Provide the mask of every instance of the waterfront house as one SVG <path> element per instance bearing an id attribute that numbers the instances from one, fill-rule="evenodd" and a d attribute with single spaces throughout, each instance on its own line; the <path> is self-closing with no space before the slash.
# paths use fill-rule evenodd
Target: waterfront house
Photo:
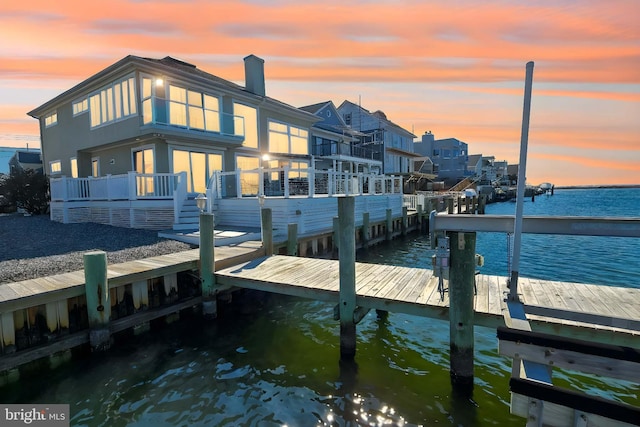
<path id="1" fill-rule="evenodd" d="M 8 161 L 9 169 L 9 173 L 12 174 L 28 170 L 33 170 L 42 173 L 43 171 L 43 164 L 41 154 L 39 150 L 22 150 L 18 149 Z"/>
<path id="2" fill-rule="evenodd" d="M 382 153 L 372 148 L 368 142 L 370 135 L 356 130 L 346 124 L 332 101 L 326 101 L 321 103 L 301 107 L 302 110 L 312 113 L 320 118 L 319 122 L 314 123 L 311 129 L 311 147 L 316 167 L 322 169 L 330 169 L 341 172 L 360 173 L 382 173 Z"/>
<path id="3" fill-rule="evenodd" d="M 419 141 L 414 142 L 414 151 L 420 155 L 430 157 L 433 163 L 433 173 L 437 174 L 437 179 L 445 181 L 446 184 L 450 186 L 470 175 L 468 171 L 468 145 L 462 141 L 455 138 L 449 138 L 436 140 L 434 134 L 430 132 L 426 132 Z"/>
<path id="4" fill-rule="evenodd" d="M 195 65 L 167 56 L 159 60 L 129 55 L 28 113 L 39 121 L 45 170 L 51 181 L 51 219 L 62 222 L 97 222 L 126 227 L 158 229 L 174 228 L 179 229 L 197 228 L 197 211 L 193 197 L 199 193 L 206 193 L 209 199 L 208 210 L 216 211 L 216 224 L 259 225 L 258 196 L 288 198 L 292 195 L 338 194 L 335 186 L 347 178 L 314 171 L 309 134 L 313 124 L 321 120 L 316 115 L 266 96 L 263 60 L 252 54 L 244 58 L 245 86 L 241 86 L 204 71 Z M 382 181 L 371 179 L 371 186 L 361 185 L 364 191 L 374 193 Z M 277 217 L 281 221 L 290 220 L 288 212 Z M 244 199 L 250 199 L 255 208 L 242 204 Z M 301 212 L 287 203 L 286 211 Z"/>
<path id="5" fill-rule="evenodd" d="M 414 165 L 413 160 L 420 156 L 413 152 L 413 140 L 416 136 L 388 119 L 384 112 L 378 110 L 373 113 L 357 104 L 345 100 L 337 109 L 346 125 L 363 134 L 360 138 L 360 146 L 371 150 L 380 156 L 384 174 L 410 174 L 413 170 Z"/>

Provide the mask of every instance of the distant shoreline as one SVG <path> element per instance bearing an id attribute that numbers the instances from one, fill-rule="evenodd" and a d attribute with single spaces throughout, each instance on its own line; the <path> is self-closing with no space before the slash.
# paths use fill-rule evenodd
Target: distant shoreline
<path id="1" fill-rule="evenodd" d="M 553 188 L 557 190 L 560 189 L 605 189 L 609 188 L 613 189 L 624 188 L 640 188 L 640 184 L 621 184 L 617 185 L 613 184 L 605 185 L 599 185 L 582 185 L 562 186 L 558 185 Z"/>

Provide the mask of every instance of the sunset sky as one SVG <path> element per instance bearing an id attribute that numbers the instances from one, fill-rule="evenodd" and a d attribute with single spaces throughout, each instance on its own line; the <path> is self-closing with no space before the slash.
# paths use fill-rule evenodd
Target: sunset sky
<path id="1" fill-rule="evenodd" d="M 640 0 L 443 1 L 361 1 L 261 0 L 231 1 L 177 0 L 33 1 L 3 1 L 0 10 L 0 146 L 39 147 L 39 124 L 25 113 L 129 54 L 158 58 L 169 55 L 191 63 L 215 75 L 244 85 L 243 57 L 252 53 L 264 59 L 267 95 L 297 107 L 331 100 L 338 106 L 345 98 L 372 111 L 383 110 L 389 119 L 419 136 L 430 129 L 437 139 L 455 137 L 469 144 L 470 154 L 494 155 L 496 159 L 518 164 L 526 62 L 535 61 L 527 169 L 528 183 L 552 182 L 558 185 L 601 184 L 640 184 Z"/>

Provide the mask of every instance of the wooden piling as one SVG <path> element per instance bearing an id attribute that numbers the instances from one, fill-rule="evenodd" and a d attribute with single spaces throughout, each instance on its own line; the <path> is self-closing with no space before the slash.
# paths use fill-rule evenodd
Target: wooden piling
<path id="1" fill-rule="evenodd" d="M 111 343 L 111 339 L 109 327 L 109 321 L 111 313 L 111 304 L 109 300 L 109 291 L 107 277 L 107 261 L 106 252 L 102 251 L 94 251 L 85 253 L 83 257 L 85 281 L 85 289 L 87 309 L 90 332 L 90 345 L 93 351 L 100 351 L 108 349 Z"/>
<path id="2" fill-rule="evenodd" d="M 401 233 L 403 237 L 407 234 L 408 222 L 408 209 L 406 206 L 402 206 L 402 212 Z"/>
<path id="3" fill-rule="evenodd" d="M 460 214 L 462 213 L 462 197 L 458 197 L 457 200 L 457 213 Z M 468 212 L 469 211 L 465 212 L 468 213 Z"/>
<path id="4" fill-rule="evenodd" d="M 148 288 L 147 280 L 141 280 L 132 283 L 132 295 L 134 310 L 138 311 L 147 309 L 149 305 L 149 301 Z"/>
<path id="5" fill-rule="evenodd" d="M 370 220 L 370 216 L 369 212 L 365 212 L 363 213 L 362 236 L 362 244 L 365 249 L 369 246 L 369 242 L 371 239 Z"/>
<path id="6" fill-rule="evenodd" d="M 265 251 L 265 255 L 269 256 L 273 255 L 273 233 L 272 210 L 269 208 L 261 208 L 262 241 Z"/>
<path id="7" fill-rule="evenodd" d="M 450 373 L 453 385 L 467 386 L 473 383 L 474 367 L 474 289 L 475 264 L 476 232 L 449 232 L 450 244 L 450 275 L 449 288 L 450 308 L 449 312 L 450 322 Z"/>
<path id="8" fill-rule="evenodd" d="M 354 320 L 354 315 L 356 308 L 355 273 L 355 197 L 339 197 L 338 202 L 339 236 L 339 287 L 340 301 L 339 305 L 340 321 L 340 355 L 342 360 L 350 360 L 354 359 L 356 351 L 356 323 Z"/>
<path id="9" fill-rule="evenodd" d="M 446 199 L 446 202 L 447 210 L 449 214 L 453 214 L 454 212 L 454 201 L 452 197 L 450 197 Z"/>
<path id="10" fill-rule="evenodd" d="M 199 255 L 200 269 L 201 289 L 203 300 L 202 306 L 203 310 L 203 315 L 208 318 L 213 318 L 217 317 L 217 306 L 215 286 L 214 263 L 214 218 L 212 213 L 200 212 L 200 240 Z"/>
<path id="11" fill-rule="evenodd" d="M 298 256 L 298 227 L 296 223 L 288 223 L 287 255 L 292 256 Z M 307 254 L 304 252 L 303 256 Z"/>
<path id="12" fill-rule="evenodd" d="M 333 249 L 332 251 L 334 255 L 338 253 L 339 249 L 339 235 L 340 231 L 339 224 L 339 217 L 333 217 L 333 221 L 332 225 L 333 225 L 332 245 Z"/>
<path id="13" fill-rule="evenodd" d="M 14 353 L 16 350 L 15 331 L 15 327 L 14 316 L 13 312 L 4 312 L 0 314 L 0 341 L 2 353 L 7 354 Z"/>
<path id="14" fill-rule="evenodd" d="M 385 236 L 385 240 L 390 241 L 392 238 L 393 226 L 392 209 L 387 209 L 386 212 L 386 223 Z"/>
<path id="15" fill-rule="evenodd" d="M 417 206 L 417 224 L 416 229 L 420 232 L 424 231 L 423 230 L 423 206 L 419 204 Z"/>

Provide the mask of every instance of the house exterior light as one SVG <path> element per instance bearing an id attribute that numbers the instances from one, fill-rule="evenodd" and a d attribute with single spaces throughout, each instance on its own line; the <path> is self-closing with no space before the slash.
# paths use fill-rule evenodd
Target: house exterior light
<path id="1" fill-rule="evenodd" d="M 201 213 L 205 211 L 204 210 L 206 206 L 207 201 L 207 197 L 202 193 L 198 194 L 195 199 L 196 203 L 196 204 Z"/>

